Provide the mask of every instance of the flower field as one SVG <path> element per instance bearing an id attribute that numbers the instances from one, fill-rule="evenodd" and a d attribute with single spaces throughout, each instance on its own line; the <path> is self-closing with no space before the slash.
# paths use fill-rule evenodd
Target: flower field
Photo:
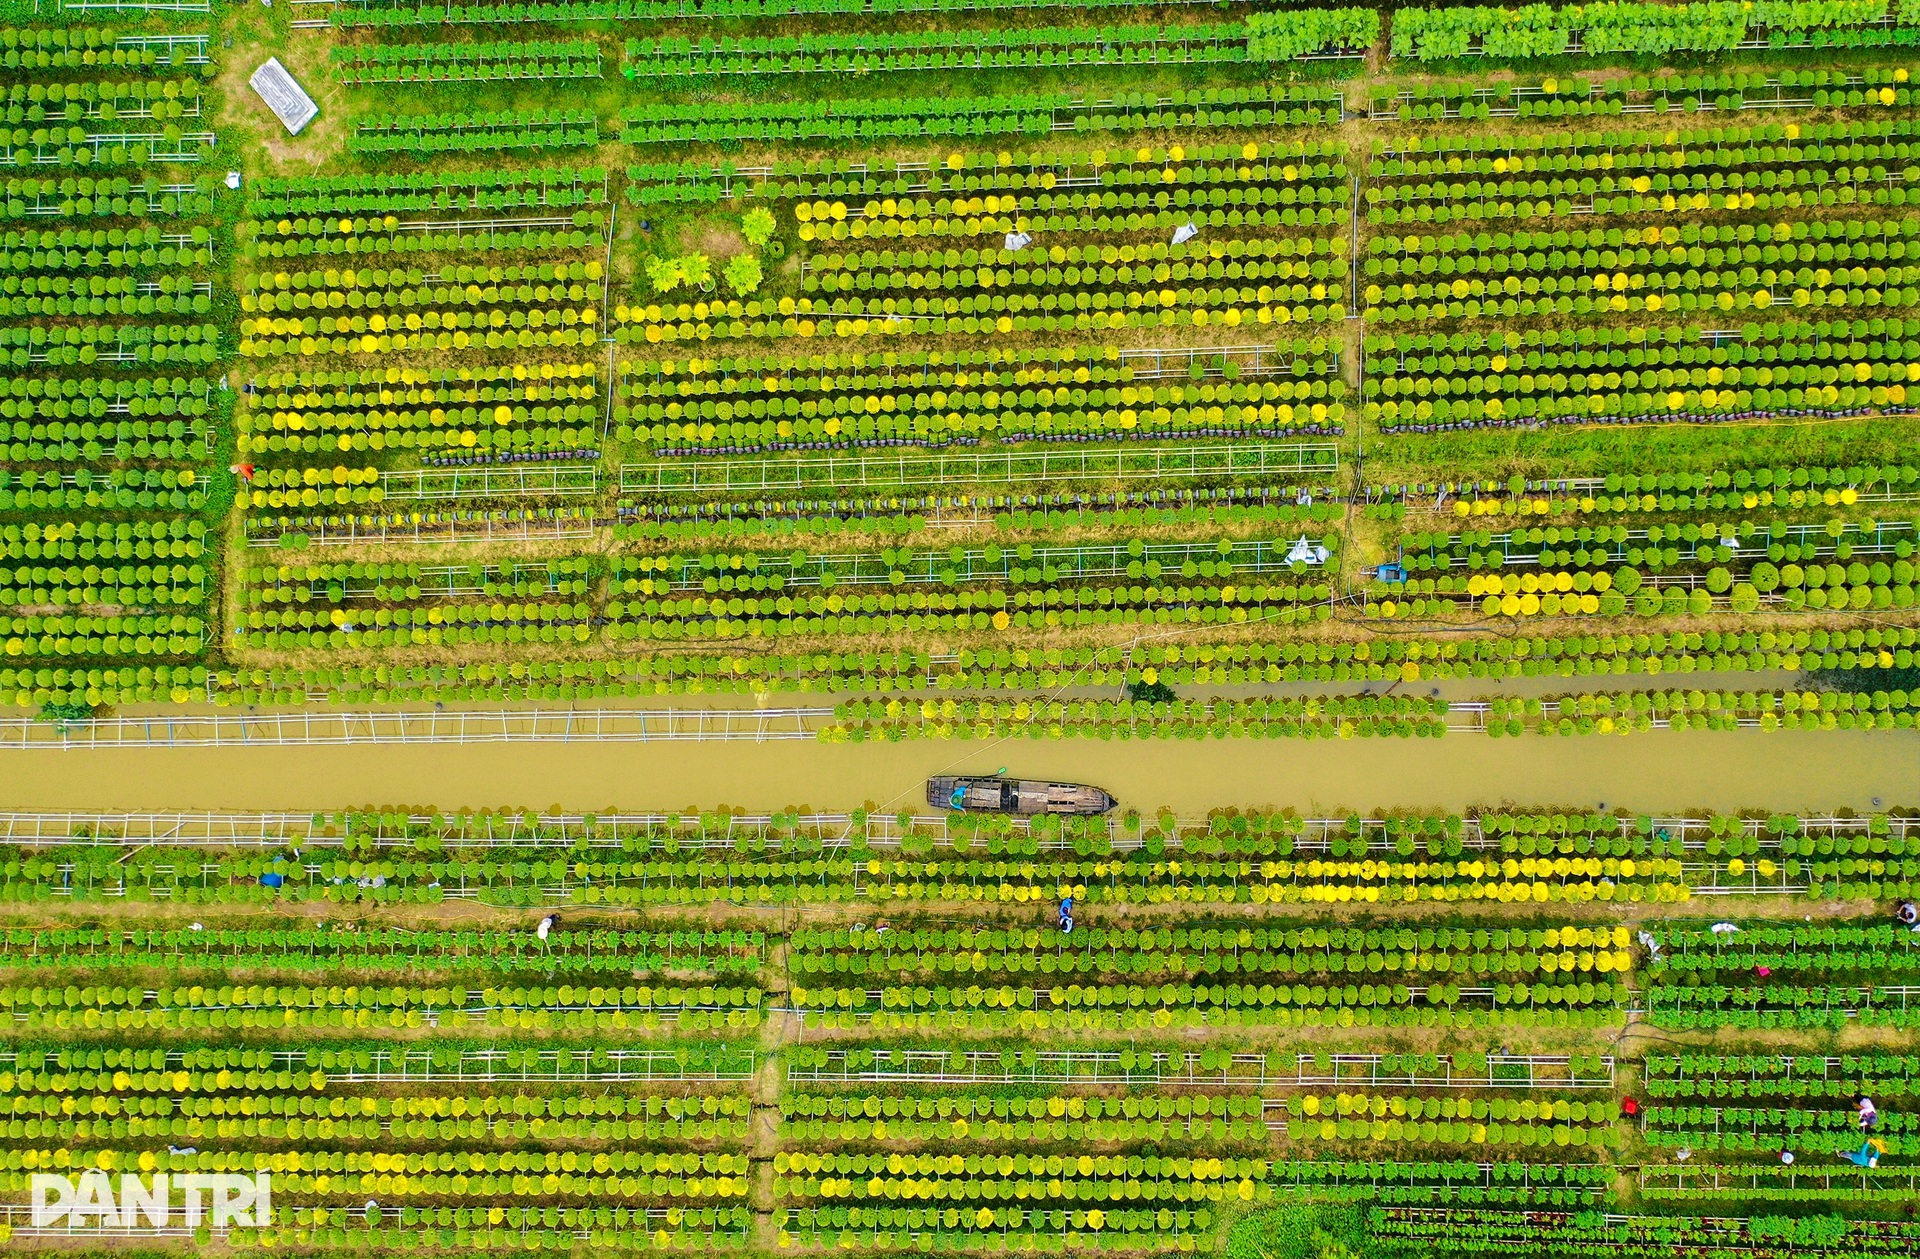
<path id="1" fill-rule="evenodd" d="M 829 741 L 983 728 L 1046 714 L 1042 734 L 1522 733 L 1600 727 L 1806 728 L 1805 670 L 1833 688 L 1813 709 L 1909 725 L 1914 474 L 1900 443 L 1912 375 L 1909 28 L 1891 5 L 1662 6 L 1249 12 L 1060 3 L 1028 23 L 992 7 L 961 23 L 944 6 L 553 4 L 427 10 L 362 2 L 313 4 L 292 25 L 340 96 L 320 162 L 241 161 L 237 189 L 209 175 L 221 128 L 247 125 L 223 84 L 210 22 L 146 11 L 129 28 L 21 23 L 6 34 L 15 164 L 114 169 L 27 173 L 9 185 L 0 271 L 15 375 L 0 383 L 9 462 L 0 473 L 0 691 L 33 713 L 181 702 L 592 700 L 726 691 L 715 651 L 750 646 L 732 679 L 774 689 L 864 690 L 817 732 Z M 1210 689 L 1393 680 L 1472 680 L 1443 704 Z M 1201 687 L 1162 712 L 1021 691 L 1105 680 Z M 1562 698 L 1505 696 L 1513 669 L 1628 679 Z M 1656 671 L 1752 672 L 1752 687 L 1668 702 Z M 1828 458 L 1783 446 L 1813 421 L 1833 425 Z M 1581 621 L 1532 640 L 1500 637 L 1520 618 Z M 1715 49 L 1714 67 L 1619 63 Z M 1649 464 L 1624 430 L 1658 429 L 1663 458 Z M 910 668 L 876 673 L 868 658 L 906 651 Z M 798 636 L 808 656 L 765 651 Z"/>
<path id="2" fill-rule="evenodd" d="M 1920 828 L 1905 781 L 1919 712 L 1920 195 L 1911 11 L 1894 0 L 1282 7 L 1234 0 L 525 0 L 521 2 L 41 0 L 0 18 L 0 690 L 10 787 L 0 814 L 0 1248 L 105 1253 L 1174 1254 L 1274 1259 L 1602 1256 L 1857 1259 L 1913 1253 L 1920 953 L 1888 910 L 1920 892 Z M 287 811 L 32 812 L 33 756 L 91 757 L 96 733 L 177 755 L 189 722 L 218 731 L 222 801 L 284 788 Z M 36 1223 L 35 1175 L 271 1173 L 265 1226 Z M 923 813 L 921 778 L 999 764 L 1112 787 L 1124 803 L 1100 817 Z M 483 762 L 455 742 L 612 742 L 739 744 L 641 751 L 594 813 L 483 801 L 549 794 L 516 745 Z M 266 774 L 245 745 L 445 742 L 409 805 L 302 750 Z M 1118 768 L 1194 755 L 1265 774 L 1225 790 Z M 319 108 L 291 133 L 250 83 L 271 55 Z M 1343 770 L 1395 767 L 1429 807 L 1371 807 Z M 722 753 L 751 805 L 672 808 Z M 120 767 L 94 776 L 101 794 L 188 789 Z"/>
<path id="3" fill-rule="evenodd" d="M 330 5 L 324 59 L 355 102 L 366 87 L 406 81 L 419 99 L 351 114 L 344 166 L 245 171 L 229 243 L 209 181 L 119 180 L 118 168 L 188 162 L 218 66 L 201 34 L 19 28 L 21 125 L 59 105 L 79 127 L 63 151 L 117 173 L 10 187 L 9 214 L 137 218 L 71 232 L 34 223 L 7 241 L 7 294 L 19 328 L 7 497 L 8 693 L 24 706 L 353 693 L 360 670 L 290 657 L 406 651 L 380 690 L 437 699 L 656 692 L 688 666 L 647 658 L 658 644 L 908 634 L 930 663 L 1067 632 L 1131 679 L 1189 663 L 1109 658 L 1126 626 L 1222 627 L 1226 650 L 1290 681 L 1306 652 L 1370 681 L 1383 669 L 1491 678 L 1461 665 L 1505 644 L 1366 640 L 1373 621 L 1500 625 L 1520 616 L 1601 618 L 1608 632 L 1574 642 L 1580 672 L 1668 653 L 1620 645 L 1633 618 L 1754 619 L 1735 668 L 1784 673 L 1800 618 L 1904 613 L 1912 599 L 1909 467 L 1841 461 L 1805 492 L 1807 467 L 1748 457 L 1701 433 L 1701 491 L 1635 463 L 1511 473 L 1447 453 L 1501 432 L 1905 416 L 1908 86 L 1904 67 L 1871 59 L 1833 73 L 1770 63 L 1764 53 L 1904 43 L 1895 12 L 1780 5 L 1729 38 L 1760 70 L 1497 77 L 1489 84 L 1350 82 L 1356 67 L 1309 59 L 1386 40 L 1392 58 L 1505 58 L 1693 46 L 1572 9 L 1530 35 L 1494 10 L 1332 11 L 1089 27 L 1068 20 L 874 33 L 840 27 L 713 39 L 694 10 L 668 31 L 641 5 L 462 10 L 437 43 L 376 33 L 408 18 L 405 7 Z M 681 99 L 680 80 L 776 82 L 823 71 L 901 83 L 897 94 L 814 92 L 744 105 Z M 611 109 L 544 94 L 543 83 L 599 74 L 607 57 L 664 93 Z M 561 658 L 443 661 L 435 651 L 531 643 Z M 229 561 L 207 545 L 231 492 L 244 542 Z M 142 117 L 169 134 L 105 142 L 85 124 Z M 1527 530 L 1454 531 L 1482 511 L 1535 516 Z M 341 558 L 280 565 L 252 552 L 319 546 Z M 964 666 L 942 674 L 979 698 L 1002 688 Z M 1244 78 L 1245 57 L 1300 67 L 1277 81 Z M 461 25 L 555 26 L 471 43 Z M 1115 73 L 1154 81 L 1153 90 L 1076 90 Z M 90 63 L 142 72 L 94 82 L 65 72 Z M 183 376 L 134 380 L 143 362 L 181 364 Z M 504 84 L 508 98 L 468 101 L 466 83 Z M 459 549 L 439 564 L 407 554 L 419 542 Z M 1204 86 L 1176 82 L 1194 57 L 1211 63 Z M 1867 621 L 1895 654 L 1909 630 Z M 999 69 L 1043 76 L 1009 95 Z M 1719 9 L 1687 39 L 1721 40 Z M 1340 473 L 1372 441 L 1364 481 Z M 467 150 L 520 155 L 481 170 Z M 883 447 L 898 461 L 832 462 Z M 1225 725 L 1274 715 L 1230 706 Z M 523 152 L 563 145 L 567 165 Z"/>
<path id="4" fill-rule="evenodd" d="M 6 558 L 0 583 L 0 635 L 10 656 L 58 655 L 86 663 L 131 660 L 145 667 L 200 657 L 209 642 L 215 558 L 207 533 L 217 427 L 226 396 L 213 385 L 220 329 L 212 320 L 230 260 L 214 233 L 215 181 L 204 172 L 212 134 L 203 89 L 218 69 L 204 28 L 156 39 L 99 27 L 4 30 L 9 121 L 0 163 L 32 172 L 10 181 L 0 337 L 9 360 L 0 425 L 10 440 L 0 477 L 0 535 Z"/>
<path id="5" fill-rule="evenodd" d="M 800 813 L 604 814 L 382 810 L 227 818 L 246 845 L 208 840 L 190 815 L 70 817 L 0 852 L 9 925 L 0 930 L 0 1195 L 23 1193 L 30 1172 L 268 1171 L 274 1179 L 270 1227 L 201 1232 L 232 1246 L 325 1254 L 351 1249 L 1102 1250 L 1211 1254 L 1293 1212 L 1345 1204 L 1369 1246 L 1416 1236 L 1466 1252 L 1506 1235 L 1520 1210 L 1573 1238 L 1632 1181 L 1643 1203 L 1713 1198 L 1708 1181 L 1750 1180 L 1756 1202 L 1789 1200 L 1767 1163 L 1783 1141 L 1809 1162 L 1851 1146 L 1855 1092 L 1875 1093 L 1890 1161 L 1914 1142 L 1903 1108 L 1920 1070 L 1903 1048 L 1835 1045 L 1869 1010 L 1824 1007 L 1856 979 L 1887 1001 L 1910 963 L 1904 932 L 1851 914 L 1816 927 L 1737 914 L 1729 935 L 1696 916 L 1742 862 L 1791 861 L 1805 847 L 1900 853 L 1920 835 L 1909 815 L 1635 817 L 1558 811 L 1320 818 L 1253 810 L 1058 821 Z M 1223 895 L 1177 918 L 1128 886 L 1153 871 L 1169 891 L 1209 886 L 1237 861 L 1349 898 L 1304 918 L 1292 898 Z M 1807 1173 L 1794 1200 L 1884 1211 L 1910 1181 L 1885 1170 L 1857 1178 Z M 1522 892 L 1496 914 L 1475 913 L 1468 866 L 1507 863 Z M 1904 1226 L 1833 1216 L 1830 1253 L 1869 1255 Z M 1604 886 L 1660 889 L 1619 912 L 1594 913 L 1579 864 L 1605 853 Z M 1705 1000 L 1718 1027 L 1765 1026 L 1786 1039 L 1759 1053 L 1685 1021 Z M 1067 890 L 1093 923 L 1065 935 L 1033 917 Z M 1651 1239 L 1700 1225 L 1686 1215 L 1644 1214 L 1611 1226 Z M 1361 862 L 1393 867 L 1385 895 L 1363 894 Z M 1791 1219 L 1716 1222 L 1781 1235 Z M 456 903 L 489 910 L 489 920 L 435 917 Z M 41 1236 L 19 1216 L 8 1225 L 15 1245 Z M 544 934 L 530 924 L 556 906 L 564 921 Z M 1764 996 L 1745 979 L 1771 966 Z"/>

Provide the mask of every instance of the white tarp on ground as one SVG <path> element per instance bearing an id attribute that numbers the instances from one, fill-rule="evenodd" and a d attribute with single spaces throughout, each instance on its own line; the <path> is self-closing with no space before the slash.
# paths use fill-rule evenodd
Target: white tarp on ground
<path id="1" fill-rule="evenodd" d="M 318 106 L 274 56 L 257 69 L 249 80 L 250 85 L 272 110 L 291 134 L 298 134 L 318 113 Z"/>
<path id="2" fill-rule="evenodd" d="M 1306 564 L 1315 566 L 1324 565 L 1329 557 L 1328 548 L 1312 542 L 1304 534 L 1292 546 L 1286 558 L 1289 564 Z"/>

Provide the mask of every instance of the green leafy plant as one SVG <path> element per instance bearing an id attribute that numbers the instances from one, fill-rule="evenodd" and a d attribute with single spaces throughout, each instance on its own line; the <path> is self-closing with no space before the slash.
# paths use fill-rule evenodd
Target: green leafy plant
<path id="1" fill-rule="evenodd" d="M 710 288 L 712 283 L 711 263 L 706 254 L 692 253 L 673 258 L 653 257 L 647 259 L 644 266 L 656 292 L 665 293 L 683 285 L 703 289 Z"/>
<path id="2" fill-rule="evenodd" d="M 1138 703 L 1170 703 L 1178 698 L 1172 687 L 1157 678 L 1150 682 L 1142 678 L 1128 681 L 1127 688 L 1129 698 Z"/>
<path id="3" fill-rule="evenodd" d="M 742 217 L 742 232 L 748 242 L 756 248 L 763 247 L 771 238 L 776 228 L 776 221 L 772 212 L 764 207 L 755 207 Z"/>
<path id="4" fill-rule="evenodd" d="M 1248 60 L 1283 61 L 1312 54 L 1363 53 L 1379 39 L 1381 14 L 1372 8 L 1315 9 L 1311 8 L 1254 13 L 1247 18 Z"/>
<path id="5" fill-rule="evenodd" d="M 741 296 L 747 296 L 758 290 L 762 281 L 764 272 L 758 257 L 750 252 L 733 256 L 726 264 L 723 273 L 728 286 Z"/>

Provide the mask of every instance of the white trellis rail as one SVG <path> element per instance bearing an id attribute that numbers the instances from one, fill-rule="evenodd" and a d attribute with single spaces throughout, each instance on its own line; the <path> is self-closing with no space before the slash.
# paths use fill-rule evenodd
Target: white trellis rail
<path id="1" fill-rule="evenodd" d="M 1538 1089 L 1613 1089 L 1614 1058 L 1601 1058 L 1604 1075 L 1581 1075 L 1567 1056 L 1489 1055 L 1486 1073 L 1454 1072 L 1452 1055 L 1441 1055 L 1438 1074 L 1388 1070 L 1386 1054 L 1333 1055 L 1325 1071 L 1314 1054 L 1298 1054 L 1292 1072 L 1260 1053 L 1236 1053 L 1225 1066 L 1202 1068 L 1196 1055 L 1187 1055 L 1177 1068 L 1165 1052 L 1137 1053 L 1130 1068 L 1119 1051 L 1046 1051 L 1013 1055 L 1012 1062 L 1000 1051 L 872 1050 L 870 1063 L 848 1068 L 846 1050 L 832 1050 L 825 1066 L 788 1065 L 787 1079 L 805 1083 L 918 1083 L 935 1084 L 1046 1083 L 1100 1085 L 1149 1083 L 1258 1088 L 1289 1085 L 1345 1085 Z"/>
<path id="2" fill-rule="evenodd" d="M 109 11 L 141 13 L 146 12 L 210 13 L 212 0 L 58 0 L 60 10 L 68 12 Z"/>
<path id="3" fill-rule="evenodd" d="M 324 1070 L 329 1082 L 362 1083 L 632 1082 L 637 1081 L 670 1082 L 744 1081 L 750 1079 L 757 1064 L 756 1050 L 728 1051 L 729 1065 L 701 1070 L 688 1068 L 673 1050 L 536 1050 L 537 1063 L 508 1066 L 508 1050 L 464 1050 L 451 1066 L 436 1066 L 432 1052 L 382 1049 L 372 1052 L 369 1066 Z M 304 1051 L 279 1051 L 274 1054 L 276 1069 L 307 1069 Z M 607 1065 L 597 1066 L 593 1060 L 603 1057 Z"/>
<path id="4" fill-rule="evenodd" d="M 1292 363 L 1296 357 L 1292 347 L 1269 343 L 1240 346 L 1198 347 L 1159 347 L 1121 350 L 1118 357 L 1121 363 L 1132 368 L 1133 379 L 1188 379 L 1196 363 L 1208 378 L 1223 377 L 1225 368 L 1214 360 L 1222 360 L 1238 367 L 1243 377 L 1260 377 L 1297 374 Z M 1336 348 L 1328 353 L 1325 367 L 1316 372 L 1310 367 L 1307 375 L 1339 372 L 1340 354 Z"/>
<path id="5" fill-rule="evenodd" d="M 247 546 L 251 549 L 278 548 L 282 536 L 303 536 L 309 545 L 326 546 L 378 544 L 442 544 L 471 541 L 526 541 L 592 537 L 595 531 L 593 508 L 587 507 L 475 511 L 467 510 L 317 517 L 301 523 L 276 526 L 264 521 L 259 532 L 249 532 Z"/>
<path id="6" fill-rule="evenodd" d="M 668 459 L 621 466 L 619 488 L 622 493 L 712 493 L 751 494 L 831 489 L 842 493 L 854 488 L 995 485 L 1259 476 L 1331 475 L 1339 468 L 1338 446 L 1331 443 L 1222 443 L 1199 445 L 1166 444 L 1134 449 L 1077 448 L 1025 451 L 949 451 L 901 450 L 887 453 L 853 452 L 780 459 Z"/>
<path id="7" fill-rule="evenodd" d="M 381 473 L 381 487 L 388 501 L 453 501 L 535 497 L 590 496 L 598 491 L 598 468 L 591 464 L 511 464 L 469 468 L 421 469 Z"/>
<path id="8" fill-rule="evenodd" d="M 1803 1199 L 1810 1195 L 1837 1195 L 1899 1198 L 1909 1202 L 1920 1199 L 1920 1174 L 1910 1170 L 1853 1171 L 1788 1168 L 1683 1167 L 1677 1166 L 1643 1166 L 1638 1169 L 1638 1182 L 1642 1193 L 1650 1198 L 1726 1197 L 1748 1199 Z"/>
<path id="9" fill-rule="evenodd" d="M 766 742 L 814 739 L 835 714 L 831 708 L 610 710 L 491 710 L 324 713 L 203 714 L 105 718 L 70 725 L 25 718 L 0 719 L 0 748 L 55 750 L 143 747 L 194 747 L 611 742 Z"/>
<path id="10" fill-rule="evenodd" d="M 1217 542 L 1184 542 L 1066 546 L 1036 546 L 990 551 L 974 548 L 904 552 L 891 564 L 868 552 L 803 555 L 797 563 L 784 554 L 760 555 L 754 573 L 782 575 L 790 586 L 814 586 L 830 573 L 835 585 L 896 585 L 896 576 L 906 584 L 940 584 L 1014 580 L 1013 569 L 1023 570 L 1027 583 L 1129 575 L 1129 566 L 1138 563 L 1147 579 L 1157 580 L 1164 571 L 1173 580 L 1186 562 L 1209 565 L 1206 577 L 1290 571 L 1291 538 L 1233 542 L 1230 554 L 1223 554 Z M 691 566 L 683 571 L 678 588 L 696 589 L 713 570 Z M 1317 571 L 1321 566 L 1302 560 L 1302 568 Z"/>
<path id="11" fill-rule="evenodd" d="M 136 34 L 117 37 L 114 42 L 116 48 L 133 49 L 167 49 L 175 64 L 204 65 L 211 60 L 209 52 L 210 36 L 202 34 L 178 35 L 156 34 Z"/>
<path id="12" fill-rule="evenodd" d="M 670 813 L 524 813 L 470 815 L 464 828 L 461 816 L 407 812 L 368 841 L 377 846 L 410 847 L 414 830 L 441 830 L 449 847 L 520 846 L 539 840 L 575 846 L 615 848 L 642 836 L 656 843 L 669 836 L 684 850 L 734 850 L 740 842 L 765 843 L 777 832 L 823 833 L 826 848 L 852 847 L 856 834 L 867 847 L 896 848 L 905 834 L 932 838 L 938 845 L 951 843 L 953 814 L 797 812 L 776 820 L 768 814 L 709 815 Z M 237 846 L 328 845 L 342 842 L 329 815 L 296 812 L 144 811 L 0 811 L 0 843 L 31 846 L 80 844 L 184 846 Z M 1396 841 L 1381 818 L 1361 819 L 1357 835 L 1342 818 L 1305 818 L 1292 821 L 1295 854 L 1327 855 L 1335 839 L 1365 847 L 1348 853 L 1359 858 L 1396 854 Z M 1652 817 L 1650 828 L 1703 853 L 1712 830 L 1704 818 Z M 1811 815 L 1796 819 L 1804 834 L 1869 835 L 1871 818 Z M 1131 851 L 1143 845 L 1141 831 L 1120 818 L 1110 817 L 1083 823 L 1100 828 L 1116 851 Z M 1500 851 L 1500 841 L 1484 832 L 1479 818 L 1462 819 L 1462 851 Z M 1175 818 L 1166 839 L 1169 850 L 1183 847 L 1183 837 L 1208 835 L 1212 822 L 1206 817 Z M 1887 817 L 1889 835 L 1920 836 L 1920 818 Z M 1037 840 L 1042 852 L 1072 849 L 1074 835 L 1048 832 Z M 1765 837 L 1763 819 L 1744 819 L 1743 836 Z M 1031 819 L 1006 818 L 1011 834 L 1029 835 Z M 1618 819 L 1621 836 L 1636 834 L 1636 819 Z"/>
<path id="13" fill-rule="evenodd" d="M 538 1062 L 507 1065 L 507 1050 L 463 1050 L 451 1065 L 437 1065 L 427 1050 L 372 1050 L 367 1067 L 313 1067 L 305 1050 L 276 1050 L 265 1068 L 271 1071 L 321 1071 L 329 1084 L 603 1084 L 650 1082 L 657 1084 L 698 1084 L 751 1081 L 758 1061 L 757 1050 L 728 1050 L 728 1061 L 719 1067 L 687 1067 L 672 1050 L 533 1050 Z M 170 1050 L 158 1071 L 189 1071 L 187 1050 Z M 20 1054 L 0 1054 L 0 1063 L 16 1066 Z M 602 1068 L 592 1062 L 597 1056 L 608 1060 Z"/>

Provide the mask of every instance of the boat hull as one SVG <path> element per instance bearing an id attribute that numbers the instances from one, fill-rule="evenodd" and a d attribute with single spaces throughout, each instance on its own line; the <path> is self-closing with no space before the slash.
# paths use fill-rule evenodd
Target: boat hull
<path id="1" fill-rule="evenodd" d="M 1093 816 L 1106 813 L 1117 807 L 1117 800 L 1104 790 L 1093 786 L 991 777 L 939 776 L 928 781 L 927 800 L 930 806 L 948 811 L 998 813 L 1028 816 L 1048 814 Z"/>

